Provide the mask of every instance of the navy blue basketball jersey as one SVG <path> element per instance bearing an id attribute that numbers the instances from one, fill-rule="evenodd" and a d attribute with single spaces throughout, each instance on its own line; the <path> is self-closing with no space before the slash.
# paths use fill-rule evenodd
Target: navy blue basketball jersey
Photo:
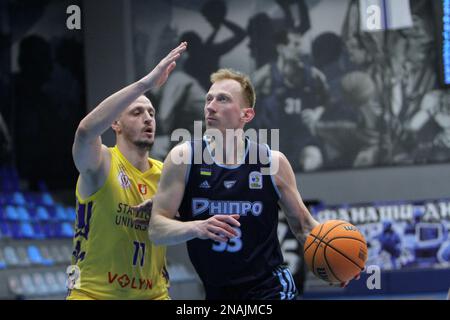
<path id="1" fill-rule="evenodd" d="M 236 229 L 239 236 L 231 239 L 226 243 L 221 243 L 210 240 L 193 239 L 187 242 L 188 252 L 194 267 L 205 285 L 220 286 L 236 285 L 258 280 L 272 273 L 275 267 L 279 266 L 283 261 L 280 245 L 277 237 L 279 192 L 272 175 L 262 175 L 262 169 L 270 167 L 270 148 L 266 145 L 261 145 L 246 139 L 246 150 L 244 164 L 233 166 L 226 166 L 215 163 L 210 151 L 205 141 L 190 141 L 191 151 L 199 148 L 206 157 L 211 157 L 207 162 L 204 157 L 201 164 L 192 164 L 186 176 L 186 187 L 183 199 L 179 209 L 180 216 L 182 221 L 203 220 L 217 214 L 240 214 L 240 227 Z"/>
<path id="2" fill-rule="evenodd" d="M 302 78 L 302 85 L 297 85 L 293 88 L 286 85 L 282 74 L 274 62 L 271 66 L 271 94 L 262 98 L 259 104 L 269 115 L 268 120 L 273 123 L 268 127 L 280 129 L 280 149 L 286 156 L 292 164 L 294 169 L 297 169 L 301 150 L 306 146 L 317 144 L 316 138 L 312 135 L 307 127 L 303 122 L 302 115 L 302 110 L 315 108 L 321 104 L 321 92 L 318 87 L 318 80 L 313 77 L 311 65 L 306 64 L 298 76 Z"/>

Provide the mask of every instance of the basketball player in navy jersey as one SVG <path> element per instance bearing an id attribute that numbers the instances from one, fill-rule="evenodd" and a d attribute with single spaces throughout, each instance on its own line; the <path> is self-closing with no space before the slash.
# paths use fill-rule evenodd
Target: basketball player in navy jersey
<path id="1" fill-rule="evenodd" d="M 211 75 L 212 86 L 207 94 L 204 109 L 207 128 L 220 131 L 225 141 L 230 138 L 229 128 L 235 135 L 234 153 L 223 155 L 224 148 L 214 139 L 195 140 L 178 145 L 171 150 L 165 161 L 158 191 L 154 199 L 149 231 L 150 238 L 155 244 L 170 245 L 186 242 L 190 258 L 204 285 L 207 299 L 273 299 L 295 299 L 297 291 L 290 271 L 282 265 L 283 259 L 277 235 L 278 215 L 278 205 L 282 208 L 297 239 L 303 243 L 307 235 L 318 223 L 309 213 L 298 191 L 293 171 L 285 156 L 280 152 L 270 150 L 267 145 L 260 145 L 245 138 L 241 129 L 254 118 L 255 93 L 248 77 L 228 69 L 222 69 Z M 271 175 L 262 175 L 264 168 L 274 167 L 275 162 L 279 169 Z M 197 151 L 203 155 L 201 163 L 193 162 Z M 258 161 L 250 161 L 250 155 L 258 150 Z M 191 160 L 179 164 L 180 156 Z M 265 155 L 272 161 L 262 161 Z M 178 211 L 180 218 L 174 219 Z"/>
<path id="2" fill-rule="evenodd" d="M 323 153 L 321 143 L 305 123 L 304 116 L 317 119 L 323 114 L 328 103 L 328 87 L 324 74 L 309 63 L 310 59 L 302 53 L 302 38 L 301 34 L 292 30 L 279 30 L 274 37 L 278 56 L 276 60 L 261 67 L 254 74 L 255 89 L 259 96 L 258 108 L 260 117 L 256 119 L 258 127 L 267 128 L 280 128 L 280 148 L 286 156 L 295 171 L 314 171 L 323 166 Z"/>

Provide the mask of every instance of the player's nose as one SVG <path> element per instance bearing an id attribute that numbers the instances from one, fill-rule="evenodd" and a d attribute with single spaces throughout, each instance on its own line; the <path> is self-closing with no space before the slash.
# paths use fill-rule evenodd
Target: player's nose
<path id="1" fill-rule="evenodd" d="M 215 107 L 214 100 L 213 100 L 206 105 L 206 109 L 207 113 L 213 114 L 217 112 L 216 105 Z"/>

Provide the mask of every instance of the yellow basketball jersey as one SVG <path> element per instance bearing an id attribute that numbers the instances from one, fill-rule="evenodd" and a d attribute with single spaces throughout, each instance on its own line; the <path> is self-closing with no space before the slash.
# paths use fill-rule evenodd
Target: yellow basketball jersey
<path id="1" fill-rule="evenodd" d="M 82 200 L 78 190 L 78 182 L 76 187 L 77 205 L 77 219 L 75 223 L 74 249 L 72 259 L 73 268 L 77 268 L 77 274 L 72 283 L 73 289 L 69 291 L 68 299 L 168 299 L 168 276 L 165 264 L 166 247 L 153 245 L 148 238 L 148 227 L 135 224 L 133 219 L 138 214 L 129 207 L 142 203 L 145 200 L 154 196 L 161 175 L 162 163 L 149 157 L 150 169 L 143 173 L 129 163 L 116 146 L 109 149 L 111 153 L 111 167 L 105 184 L 94 195 Z"/>

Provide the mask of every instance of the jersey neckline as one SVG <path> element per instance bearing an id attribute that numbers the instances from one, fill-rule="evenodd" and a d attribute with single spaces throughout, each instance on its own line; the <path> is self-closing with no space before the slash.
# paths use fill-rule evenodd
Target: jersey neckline
<path id="1" fill-rule="evenodd" d="M 149 163 L 150 167 L 149 169 L 143 172 L 138 169 L 132 164 L 128 161 L 128 159 L 124 156 L 116 144 L 113 148 L 116 152 L 120 159 L 125 162 L 130 169 L 137 175 L 141 177 L 145 177 L 156 173 L 157 169 L 155 165 L 155 160 L 149 157 L 147 158 Z"/>
<path id="2" fill-rule="evenodd" d="M 249 151 L 250 141 L 248 137 L 244 137 L 246 146 L 245 152 L 243 156 L 242 163 L 234 165 L 227 165 L 218 163 L 213 155 L 212 155 L 209 143 L 207 137 L 208 136 L 203 136 L 203 141 L 205 142 L 209 155 L 213 161 L 215 165 L 216 165 L 222 168 L 229 169 L 234 169 L 238 168 L 243 164 L 245 164 L 247 156 Z"/>

